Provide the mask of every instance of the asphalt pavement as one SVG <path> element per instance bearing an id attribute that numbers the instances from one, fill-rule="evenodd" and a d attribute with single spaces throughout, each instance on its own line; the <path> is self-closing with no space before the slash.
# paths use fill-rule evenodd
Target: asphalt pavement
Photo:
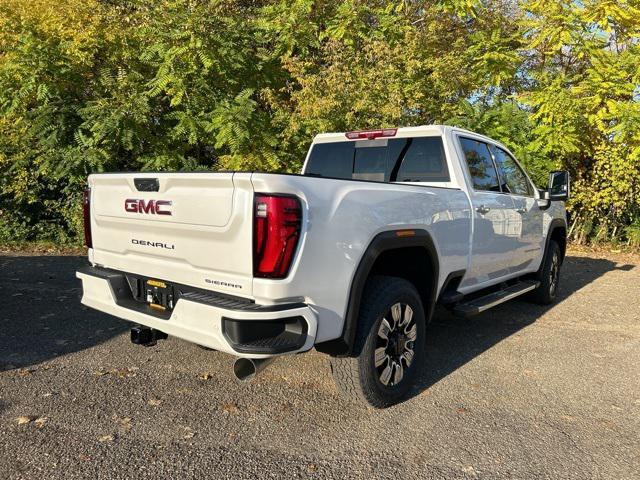
<path id="1" fill-rule="evenodd" d="M 85 259 L 71 256 L 0 255 L 0 479 L 153 478 L 354 478 L 425 479 L 486 478 L 639 479 L 640 473 L 640 261 L 639 256 L 571 252 L 563 268 L 561 298 L 555 306 L 541 307 L 517 300 L 469 320 L 459 320 L 440 310 L 428 330 L 428 357 L 413 397 L 388 410 L 372 410 L 342 399 L 333 384 L 326 357 L 315 352 L 277 360 L 250 384 L 238 383 L 231 374 L 232 357 L 172 338 L 146 349 L 128 342 L 129 324 L 80 305 L 80 285 L 73 272 Z"/>

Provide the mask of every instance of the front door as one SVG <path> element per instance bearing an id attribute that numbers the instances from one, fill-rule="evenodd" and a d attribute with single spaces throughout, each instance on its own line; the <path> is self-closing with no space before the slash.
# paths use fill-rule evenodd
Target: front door
<path id="1" fill-rule="evenodd" d="M 491 146 L 492 151 L 501 181 L 503 191 L 508 192 L 514 203 L 515 211 L 520 221 L 520 227 L 518 231 L 518 243 L 512 254 L 512 260 L 509 267 L 510 273 L 524 273 L 537 266 L 531 264 L 539 258 L 543 247 L 542 223 L 543 219 L 542 212 L 538 205 L 534 195 L 534 188 L 521 167 L 508 152 L 498 146 Z"/>

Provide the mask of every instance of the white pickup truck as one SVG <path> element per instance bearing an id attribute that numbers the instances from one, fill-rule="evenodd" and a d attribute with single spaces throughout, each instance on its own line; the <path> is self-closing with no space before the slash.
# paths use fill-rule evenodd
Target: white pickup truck
<path id="1" fill-rule="evenodd" d="M 549 190 L 538 190 L 507 148 L 485 136 L 445 125 L 316 135 L 300 175 L 237 172 L 157 173 L 114 173 L 90 175 L 85 196 L 85 232 L 89 265 L 76 272 L 83 285 L 83 304 L 137 324 L 131 331 L 132 342 L 149 346 L 170 335 L 239 357 L 233 366 L 237 378 L 251 378 L 276 356 L 316 350 L 330 355 L 333 375 L 342 392 L 378 408 L 394 404 L 406 396 L 425 357 L 425 329 L 437 303 L 468 317 L 525 293 L 536 302 L 549 303 L 555 300 L 566 243 L 566 216 L 564 204 L 569 192 L 568 172 L 551 172 Z"/>

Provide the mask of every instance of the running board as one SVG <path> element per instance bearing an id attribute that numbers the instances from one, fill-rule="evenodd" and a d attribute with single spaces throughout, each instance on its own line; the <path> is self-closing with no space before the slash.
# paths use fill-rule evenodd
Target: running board
<path id="1" fill-rule="evenodd" d="M 493 307 L 533 290 L 539 286 L 540 282 L 536 281 L 529 280 L 525 281 L 521 281 L 513 285 L 496 292 L 494 292 L 479 298 L 455 305 L 453 311 L 456 316 L 467 318 L 478 314 Z"/>

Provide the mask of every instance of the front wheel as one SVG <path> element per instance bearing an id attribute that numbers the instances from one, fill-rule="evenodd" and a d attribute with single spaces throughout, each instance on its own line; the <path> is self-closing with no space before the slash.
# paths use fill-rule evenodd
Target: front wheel
<path id="1" fill-rule="evenodd" d="M 540 285 L 532 292 L 531 299 L 535 302 L 543 305 L 547 305 L 552 303 L 556 300 L 558 292 L 560 278 L 561 252 L 559 245 L 554 240 L 550 240 L 543 263 L 536 278 L 540 281 Z"/>
<path id="2" fill-rule="evenodd" d="M 415 381 L 416 374 L 424 360 L 426 322 L 423 306 L 416 288 L 409 282 L 401 278 L 377 276 L 369 280 L 361 301 L 358 328 L 354 347 L 355 357 L 331 359 L 331 368 L 334 379 L 340 390 L 347 396 L 377 408 L 384 408 L 399 402 L 405 398 Z"/>

